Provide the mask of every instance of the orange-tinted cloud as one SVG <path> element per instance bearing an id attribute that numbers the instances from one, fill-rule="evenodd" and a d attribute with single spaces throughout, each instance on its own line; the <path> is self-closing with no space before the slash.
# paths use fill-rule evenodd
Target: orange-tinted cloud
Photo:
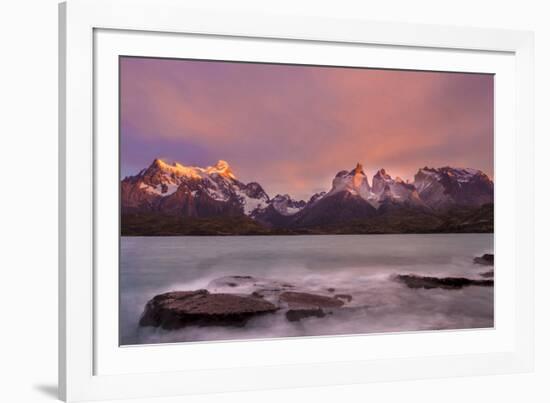
<path id="1" fill-rule="evenodd" d="M 493 176 L 493 79 L 492 75 L 341 68 L 160 59 L 123 58 L 121 62 L 121 107 L 122 172 L 129 175 L 159 156 L 189 164 L 208 165 L 219 159 L 228 160 L 242 180 L 260 182 L 270 194 L 285 192 L 298 197 L 306 197 L 314 191 L 330 187 L 331 178 L 340 170 L 352 168 L 356 162 L 362 162 L 370 175 L 383 166 L 392 174 L 411 179 L 418 167 L 447 165 L 478 168 Z"/>

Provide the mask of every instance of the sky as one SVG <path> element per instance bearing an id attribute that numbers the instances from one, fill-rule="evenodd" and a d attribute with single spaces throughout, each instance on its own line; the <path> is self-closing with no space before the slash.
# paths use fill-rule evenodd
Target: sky
<path id="1" fill-rule="evenodd" d="M 354 168 L 359 161 L 372 184 L 372 174 L 383 167 L 390 175 L 412 180 L 419 168 L 450 166 L 480 169 L 493 178 L 493 75 L 353 68 L 126 57 L 120 59 L 120 97 L 121 177 L 133 175 L 151 164 L 155 158 L 201 167 L 215 165 L 218 160 L 227 160 L 238 179 L 246 183 L 253 181 L 260 183 L 269 195 L 286 194 L 307 200 L 313 193 L 330 190 L 332 180 L 337 172 Z"/>

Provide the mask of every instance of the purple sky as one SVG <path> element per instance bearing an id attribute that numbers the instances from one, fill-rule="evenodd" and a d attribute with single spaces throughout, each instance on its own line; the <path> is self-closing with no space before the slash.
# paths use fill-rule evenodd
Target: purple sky
<path id="1" fill-rule="evenodd" d="M 228 161 L 237 177 L 244 182 L 258 181 L 272 197 L 278 193 L 288 193 L 293 197 L 308 198 L 312 193 L 330 188 L 332 178 L 340 170 L 353 168 L 358 161 L 362 163 L 369 178 L 381 167 L 393 176 L 412 179 L 419 167 L 457 166 L 481 169 L 493 178 L 493 75 L 280 65 L 123 57 L 121 61 L 121 176 L 133 175 L 157 158 L 189 165 L 203 166 L 214 165 L 219 158 Z"/>

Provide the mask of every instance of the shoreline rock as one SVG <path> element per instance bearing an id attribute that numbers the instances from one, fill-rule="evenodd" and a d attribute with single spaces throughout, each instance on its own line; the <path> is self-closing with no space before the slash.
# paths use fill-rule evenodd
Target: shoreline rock
<path id="1" fill-rule="evenodd" d="M 288 282 L 281 281 L 244 275 L 233 275 L 214 279 L 209 283 L 207 288 L 193 291 L 174 291 L 157 295 L 147 302 L 139 322 L 139 326 L 149 326 L 160 327 L 168 330 L 181 328 L 187 326 L 244 326 L 250 318 L 270 313 L 281 311 L 289 322 L 296 322 L 309 317 L 321 318 L 327 315 L 342 311 L 344 305 L 349 304 L 353 298 L 351 294 L 334 294 L 335 288 L 329 288 L 325 289 L 333 295 L 320 294 L 306 290 L 298 290 L 296 286 Z"/>
<path id="2" fill-rule="evenodd" d="M 280 303 L 287 306 L 288 310 L 285 315 L 287 320 L 291 322 L 295 322 L 305 318 L 312 317 L 320 318 L 326 316 L 328 312 L 324 309 L 339 308 L 345 305 L 343 301 L 335 297 L 330 297 L 321 295 L 302 292 L 287 291 L 282 293 L 279 298 Z"/>
<path id="3" fill-rule="evenodd" d="M 277 306 L 263 299 L 254 297 L 223 293 L 212 294 L 205 289 L 194 291 L 178 291 L 161 294 L 154 297 L 147 303 L 139 322 L 139 326 L 149 326 L 160 327 L 167 330 L 178 329 L 189 325 L 204 326 L 230 326 L 243 327 L 250 318 L 269 313 L 273 313 L 278 310 Z"/>
<path id="4" fill-rule="evenodd" d="M 290 309 L 301 308 L 331 308 L 343 306 L 345 303 L 338 298 L 303 292 L 287 291 L 281 294 L 278 301 L 285 303 Z"/>
<path id="5" fill-rule="evenodd" d="M 493 266 L 494 264 L 494 254 L 485 254 L 480 257 L 475 257 L 474 260 L 475 263 L 483 265 L 488 265 Z"/>
<path id="6" fill-rule="evenodd" d="M 451 290 L 455 290 L 470 286 L 483 286 L 485 287 L 494 286 L 494 281 L 490 279 L 479 280 L 460 277 L 441 277 L 443 278 L 425 276 L 409 275 L 396 275 L 395 278 L 398 281 L 403 283 L 410 288 L 415 289 L 423 288 L 424 289 L 431 289 L 438 288 Z"/>

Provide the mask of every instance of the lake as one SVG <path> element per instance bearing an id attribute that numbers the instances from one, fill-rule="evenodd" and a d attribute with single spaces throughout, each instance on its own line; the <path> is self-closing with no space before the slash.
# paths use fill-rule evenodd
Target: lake
<path id="1" fill-rule="evenodd" d="M 404 235 L 267 236 L 190 237 L 121 237 L 120 297 L 120 343 L 124 345 L 133 344 L 328 335 L 451 329 L 493 328 L 493 287 L 470 286 L 455 290 L 439 289 L 412 289 L 394 279 L 395 274 L 412 274 L 439 277 L 462 277 L 481 279 L 480 274 L 491 268 L 473 263 L 473 257 L 493 252 L 493 234 L 410 234 Z M 331 315 L 321 318 L 312 317 L 291 323 L 279 312 L 252 319 L 243 327 L 202 327 L 192 326 L 177 330 L 167 330 L 151 327 L 139 327 L 138 322 L 148 300 L 158 294 L 169 291 L 207 289 L 214 291 L 211 281 L 221 277 L 234 275 L 246 276 L 283 281 L 294 285 L 298 289 L 330 296 L 329 291 L 354 296 L 347 306 L 359 308 L 342 315 Z"/>

